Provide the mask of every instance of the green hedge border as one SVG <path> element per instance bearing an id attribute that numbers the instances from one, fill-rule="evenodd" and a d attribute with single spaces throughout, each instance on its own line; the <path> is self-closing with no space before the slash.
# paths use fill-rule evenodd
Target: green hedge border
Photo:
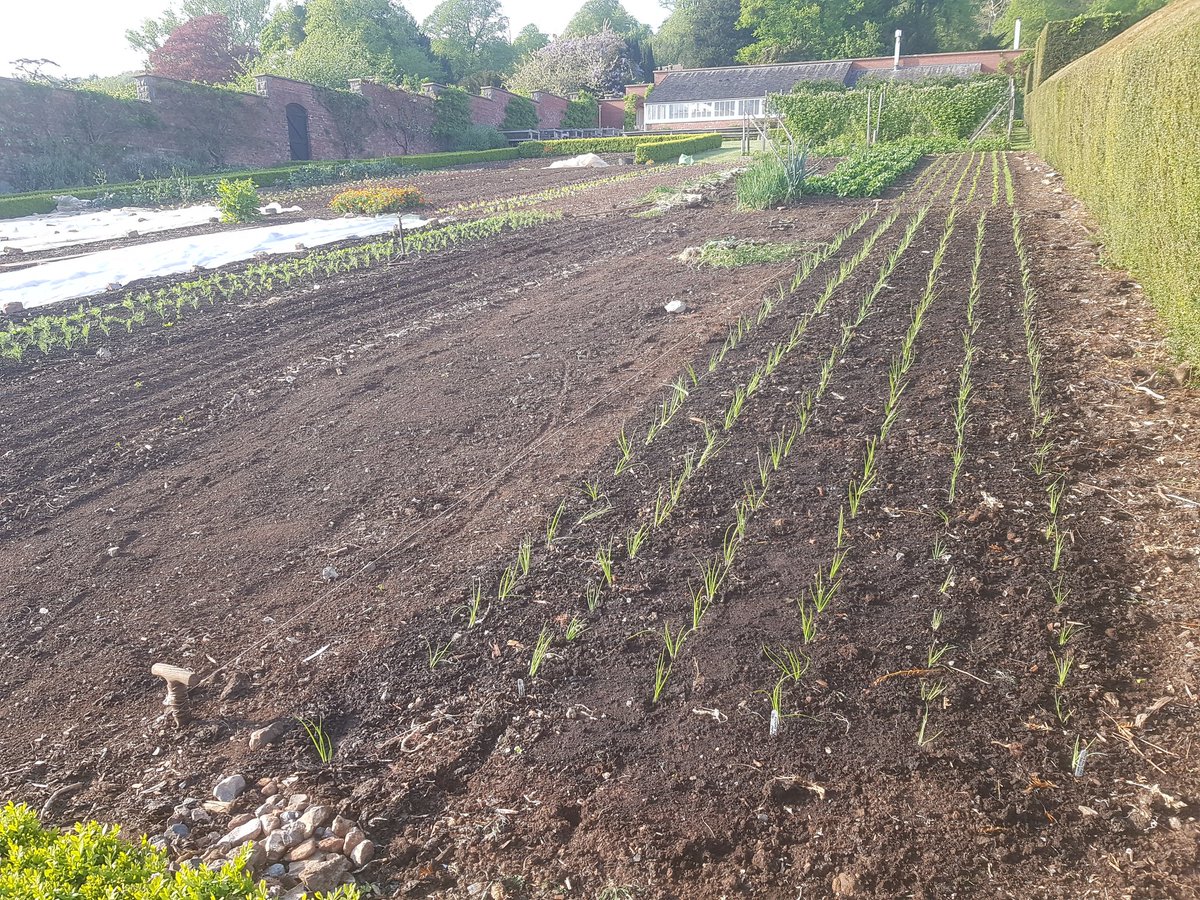
<path id="1" fill-rule="evenodd" d="M 1075 19 L 1049 22 L 1043 29 L 1035 45 L 1033 63 L 1028 88 L 1033 89 L 1075 60 L 1098 48 L 1123 31 L 1130 23 L 1130 18 L 1120 13 L 1111 13 L 1094 16 L 1080 16 Z"/>
<path id="2" fill-rule="evenodd" d="M 1098 222 L 1109 258 L 1134 273 L 1165 322 L 1173 349 L 1200 371 L 1200 166 L 1196 166 L 1200 110 L 1200 0 L 1176 0 L 1057 73 L 1026 96 L 1026 117 L 1036 151 L 1064 176 L 1067 188 L 1086 205 Z"/>
<path id="3" fill-rule="evenodd" d="M 724 138 L 719 134 L 693 135 L 674 137 L 667 132 L 660 135 L 604 138 L 567 139 L 543 141 L 524 141 L 516 148 L 521 158 L 540 158 L 554 156 L 571 156 L 589 153 L 635 153 L 635 162 L 665 162 L 684 153 L 693 153 L 720 148 Z M 672 152 L 643 149 L 660 145 L 678 147 Z"/>
<path id="4" fill-rule="evenodd" d="M 635 163 L 662 163 L 676 159 L 681 155 L 689 155 L 721 148 L 724 139 L 722 135 L 714 134 L 684 137 L 640 144 L 635 151 Z"/>
<path id="5" fill-rule="evenodd" d="M 190 180 L 201 186 L 212 185 L 225 178 L 251 179 L 260 189 L 287 182 L 294 173 L 309 171 L 318 173 L 326 169 L 330 170 L 330 183 L 356 177 L 368 177 L 351 173 L 345 177 L 336 171 L 340 166 L 347 169 L 368 168 L 373 164 L 383 168 L 390 164 L 402 170 L 422 171 L 484 162 L 503 161 L 518 158 L 517 148 L 509 147 L 491 150 L 430 153 L 372 159 L 312 161 L 261 169 L 237 170 L 196 176 Z M 166 179 L 152 181 L 103 185 L 94 187 L 70 189 L 66 188 L 0 196 L 0 219 L 50 213 L 56 208 L 55 196 L 70 195 L 84 200 L 127 190 L 144 189 L 155 184 L 166 184 Z"/>

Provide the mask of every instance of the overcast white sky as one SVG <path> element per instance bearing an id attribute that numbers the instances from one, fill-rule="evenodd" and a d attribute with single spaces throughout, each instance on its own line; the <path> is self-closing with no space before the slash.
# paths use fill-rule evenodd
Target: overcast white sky
<path id="1" fill-rule="evenodd" d="M 155 16 L 170 4 L 170 0 L 0 0 L 0 74 L 11 74 L 11 61 L 20 58 L 49 58 L 61 66 L 61 74 L 69 76 L 107 75 L 135 69 L 142 63 L 139 57 L 125 42 L 124 31 L 150 16 Z M 560 32 L 584 0 L 501 0 L 514 34 L 532 21 L 550 35 Z M 638 19 L 658 28 L 667 13 L 656 0 L 623 0 L 625 8 Z M 440 0 L 404 0 L 404 4 L 420 23 Z"/>

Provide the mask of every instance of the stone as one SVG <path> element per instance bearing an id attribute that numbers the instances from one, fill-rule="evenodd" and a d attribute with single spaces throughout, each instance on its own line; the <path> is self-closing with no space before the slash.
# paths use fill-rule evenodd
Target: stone
<path id="1" fill-rule="evenodd" d="M 163 835 L 170 840 L 181 840 L 187 838 L 191 832 L 188 826 L 182 823 L 177 823 L 169 826 Z"/>
<path id="2" fill-rule="evenodd" d="M 24 307 L 23 303 L 20 301 L 9 301 L 3 304 L 3 312 L 7 315 L 14 315 L 23 311 Z"/>
<path id="3" fill-rule="evenodd" d="M 855 895 L 858 891 L 858 881 L 857 876 L 849 872 L 841 872 L 834 876 L 832 883 L 832 891 L 834 896 L 839 897 L 850 897 Z"/>
<path id="4" fill-rule="evenodd" d="M 234 817 L 229 823 L 228 828 L 233 829 L 238 828 L 257 816 L 251 813 L 243 813 Z"/>
<path id="5" fill-rule="evenodd" d="M 298 793 L 292 795 L 289 799 L 287 805 L 287 809 L 297 811 L 302 811 L 308 806 L 309 800 L 308 795 Z"/>
<path id="6" fill-rule="evenodd" d="M 322 805 L 314 804 L 306 809 L 301 817 L 301 821 L 309 825 L 311 830 L 314 831 L 328 823 L 333 818 L 335 810 L 331 807 Z"/>
<path id="7" fill-rule="evenodd" d="M 340 815 L 334 817 L 331 828 L 334 835 L 340 838 L 344 838 L 356 825 L 353 821 Z"/>
<path id="8" fill-rule="evenodd" d="M 228 679 L 218 699 L 223 702 L 235 698 L 245 692 L 250 685 L 250 678 L 244 673 L 240 672 L 236 672 Z"/>
<path id="9" fill-rule="evenodd" d="M 679 313 L 687 311 L 687 305 L 684 301 L 676 299 L 668 302 L 664 307 L 665 311 L 669 313 Z"/>
<path id="10" fill-rule="evenodd" d="M 305 823 L 297 820 L 286 824 L 276 833 L 281 834 L 287 847 L 294 847 L 309 838 L 311 831 Z"/>
<path id="11" fill-rule="evenodd" d="M 263 875 L 268 878 L 278 878 L 286 874 L 286 867 L 281 863 L 273 863 L 264 870 Z"/>
<path id="12" fill-rule="evenodd" d="M 330 565 L 323 568 L 321 572 L 321 578 L 327 582 L 332 582 L 336 580 L 340 577 L 340 573 L 336 567 Z"/>
<path id="13" fill-rule="evenodd" d="M 218 802 L 229 803 L 239 796 L 245 790 L 246 784 L 245 778 L 239 774 L 234 774 L 220 780 L 213 789 L 213 796 Z"/>
<path id="14" fill-rule="evenodd" d="M 349 855 L 349 859 L 356 868 L 364 866 L 372 860 L 375 854 L 375 847 L 372 841 L 364 839 L 354 847 Z"/>
<path id="15" fill-rule="evenodd" d="M 1193 368 L 1190 363 L 1184 362 L 1174 368 L 1171 376 L 1174 383 L 1179 386 L 1185 386 L 1190 382 L 1193 376 Z"/>
<path id="16" fill-rule="evenodd" d="M 682 195 L 683 204 L 687 208 L 695 208 L 703 205 L 705 199 L 703 195 L 697 194 L 690 194 L 686 193 Z"/>
<path id="17" fill-rule="evenodd" d="M 270 833 L 279 830 L 284 823 L 279 815 L 274 813 L 259 816 L 263 829 L 263 833 Z"/>
<path id="18" fill-rule="evenodd" d="M 343 854 L 350 856 L 354 848 L 360 843 L 366 839 L 366 836 L 362 829 L 355 827 L 348 832 L 343 842 Z"/>
<path id="19" fill-rule="evenodd" d="M 305 860 L 311 857 L 317 852 L 318 848 L 316 840 L 312 838 L 307 838 L 290 850 L 287 855 L 287 859 L 292 862 Z"/>
<path id="20" fill-rule="evenodd" d="M 276 831 L 268 833 L 263 843 L 264 850 L 268 859 L 273 861 L 282 859 L 287 850 L 287 846 L 285 838 L 282 832 Z"/>
<path id="21" fill-rule="evenodd" d="M 318 892 L 329 892 L 334 890 L 342 880 L 342 876 L 349 870 L 350 864 L 348 860 L 341 856 L 334 856 L 306 867 L 300 877 L 302 883 L 309 891 Z"/>
<path id="22" fill-rule="evenodd" d="M 343 846 L 343 839 L 335 836 L 326 837 L 318 841 L 318 847 L 322 852 L 329 853 L 341 853 Z"/>
<path id="23" fill-rule="evenodd" d="M 264 816 L 279 811 L 281 805 L 281 799 L 277 795 L 270 796 L 261 804 L 255 809 L 255 815 Z"/>
<path id="24" fill-rule="evenodd" d="M 259 729 L 254 730 L 251 734 L 249 741 L 249 749 L 253 751 L 267 746 L 275 741 L 288 730 L 289 724 L 281 720 Z"/>
<path id="25" fill-rule="evenodd" d="M 265 849 L 261 843 L 257 842 L 249 842 L 248 847 L 249 851 L 246 857 L 246 870 L 251 873 L 256 873 L 262 869 L 266 864 L 267 860 Z M 242 849 L 246 849 L 247 845 L 243 845 Z"/>
<path id="26" fill-rule="evenodd" d="M 241 845 L 247 841 L 256 839 L 263 833 L 260 820 L 252 817 L 249 821 L 231 830 L 222 837 L 218 843 L 219 847 L 231 847 Z"/>

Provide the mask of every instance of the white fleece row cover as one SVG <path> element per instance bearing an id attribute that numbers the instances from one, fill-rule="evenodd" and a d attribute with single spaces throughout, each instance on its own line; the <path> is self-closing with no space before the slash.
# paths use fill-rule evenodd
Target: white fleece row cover
<path id="1" fill-rule="evenodd" d="M 135 207 L 64 213 L 55 213 L 4 220 L 0 220 L 0 250 L 10 247 L 29 252 L 118 239 L 135 232 L 140 235 L 206 224 L 221 215 L 214 205 L 200 205 L 184 208 L 155 210 Z M 283 208 L 278 204 L 273 203 L 259 209 L 264 215 L 300 211 L 300 207 Z"/>
<path id="2" fill-rule="evenodd" d="M 115 285 L 123 285 L 135 280 L 184 273 L 196 266 L 212 268 L 249 259 L 262 252 L 274 254 L 295 252 L 298 244 L 314 247 L 347 239 L 387 234 L 396 226 L 396 215 L 385 216 L 321 219 L 183 237 L 106 250 L 8 272 L 0 272 L 0 307 L 11 301 L 20 301 L 26 309 L 98 294 Z M 405 229 L 415 229 L 427 224 L 427 220 L 411 215 L 402 217 Z"/>

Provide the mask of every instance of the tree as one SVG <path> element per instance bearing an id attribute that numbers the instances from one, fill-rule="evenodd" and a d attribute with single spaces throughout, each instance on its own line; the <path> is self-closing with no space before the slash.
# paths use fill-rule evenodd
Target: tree
<path id="1" fill-rule="evenodd" d="M 645 39 L 651 36 L 651 28 L 634 18 L 623 6 L 619 0 L 586 0 L 569 22 L 563 33 L 563 37 L 581 37 L 600 33 L 607 28 L 624 38 L 634 41 Z"/>
<path id="2" fill-rule="evenodd" d="M 511 43 L 514 64 L 519 64 L 530 54 L 544 47 L 550 42 L 550 38 L 535 25 L 530 23 L 521 30 Z"/>
<path id="3" fill-rule="evenodd" d="M 973 48 L 978 42 L 976 0 L 799 0 L 743 0 L 738 26 L 752 33 L 754 42 L 739 52 L 738 58 L 749 63 L 817 59 L 834 59 L 885 54 L 891 47 L 891 36 L 895 29 L 903 30 L 903 51 L 914 53 Z"/>
<path id="4" fill-rule="evenodd" d="M 280 74 L 332 87 L 344 87 L 347 78 L 373 78 L 385 83 L 395 83 L 404 78 L 417 79 L 441 76 L 440 68 L 431 60 L 429 39 L 420 32 L 414 19 L 404 8 L 386 0 L 309 0 L 306 5 L 303 40 L 285 60 L 277 56 L 269 62 Z"/>
<path id="5" fill-rule="evenodd" d="M 607 27 L 597 34 L 574 38 L 561 38 L 532 53 L 509 80 L 509 89 L 523 94 L 543 89 L 566 97 L 582 91 L 594 94 L 619 93 L 631 78 L 632 70 L 627 54 L 626 41 Z"/>
<path id="6" fill-rule="evenodd" d="M 741 6 L 740 0 L 679 0 L 652 41 L 654 53 L 660 63 L 681 65 L 686 68 L 725 66 L 735 63 L 738 50 L 750 42 L 751 34 L 738 26 Z"/>
<path id="7" fill-rule="evenodd" d="M 996 31 L 1004 36 L 1006 44 L 1010 47 L 1014 36 L 1015 23 L 1018 18 L 1022 21 L 1022 36 L 1021 41 L 1023 48 L 1032 47 L 1045 24 L 1050 21 L 1070 19 L 1086 12 L 1087 0 L 1012 0 L 996 25 Z"/>
<path id="8" fill-rule="evenodd" d="M 433 52 L 446 61 L 453 79 L 459 81 L 468 75 L 484 71 L 506 68 L 510 60 L 511 49 L 506 39 L 508 20 L 502 13 L 499 0 L 443 0 L 425 20 L 422 27 L 430 39 Z"/>
<path id="9" fill-rule="evenodd" d="M 257 49 L 261 33 L 269 17 L 271 0 L 183 0 L 179 9 L 169 8 L 157 19 L 146 19 L 140 28 L 127 30 L 126 37 L 129 44 L 147 55 L 162 46 L 168 36 L 187 20 L 214 15 L 225 15 L 233 43 Z"/>
<path id="10" fill-rule="evenodd" d="M 249 55 L 248 48 L 234 46 L 227 18 L 219 13 L 188 20 L 171 32 L 161 47 L 151 52 L 149 60 L 151 74 L 182 80 L 213 84 L 227 82 L 236 75 Z"/>
<path id="11" fill-rule="evenodd" d="M 294 1 L 276 9 L 263 28 L 260 38 L 260 49 L 264 56 L 275 54 L 290 54 L 298 48 L 306 36 L 306 7 Z"/>

